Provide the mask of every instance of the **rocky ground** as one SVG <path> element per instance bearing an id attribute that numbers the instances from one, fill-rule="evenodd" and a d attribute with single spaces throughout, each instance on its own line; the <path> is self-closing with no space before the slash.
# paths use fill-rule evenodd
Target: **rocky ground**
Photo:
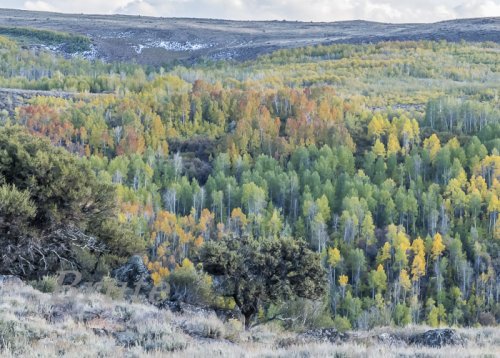
<path id="1" fill-rule="evenodd" d="M 234 21 L 207 19 L 161 18 L 116 15 L 110 16 L 99 15 L 63 14 L 0 9 L 0 26 L 13 27 L 28 27 L 61 31 L 88 36 L 92 41 L 92 48 L 81 55 L 90 58 L 98 58 L 109 61 L 135 61 L 142 64 L 160 65 L 177 60 L 186 63 L 191 63 L 201 58 L 247 60 L 278 49 L 337 43 L 360 43 L 399 40 L 495 41 L 500 42 L 500 18 L 488 18 L 447 21 L 430 24 L 389 24 L 361 21 L 350 21 L 326 23 L 318 23 L 279 21 Z M 61 47 L 53 46 L 47 49 L 57 52 Z M 32 46 L 47 47 L 43 44 L 31 43 Z"/>
<path id="2" fill-rule="evenodd" d="M 71 289 L 53 293 L 43 293 L 25 284 L 15 277 L 0 276 L 0 357 L 51 357 L 55 356 L 76 357 L 162 357 L 166 356 L 187 357 L 205 357 L 209 356 L 232 357 L 326 357 L 331 356 L 354 357 L 431 357 L 438 356 L 471 357 L 496 357 L 500 349 L 500 328 L 430 330 L 425 327 L 410 327 L 405 329 L 381 328 L 368 332 L 339 332 L 333 329 L 318 329 L 301 332 L 286 332 L 272 324 L 258 326 L 246 331 L 236 318 L 222 318 L 213 311 L 187 305 L 163 305 L 164 309 L 142 302 L 131 302 L 113 295 L 113 291 L 108 290 L 106 295 L 90 289 Z M 43 286 L 45 290 L 51 287 Z"/>

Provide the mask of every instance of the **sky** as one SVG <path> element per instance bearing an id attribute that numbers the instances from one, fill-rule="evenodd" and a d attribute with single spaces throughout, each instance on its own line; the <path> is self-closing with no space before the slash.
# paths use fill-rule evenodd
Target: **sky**
<path id="1" fill-rule="evenodd" d="M 351 20 L 358 19 L 385 22 L 431 22 L 461 18 L 493 16 L 500 16 L 500 0 L 272 0 L 116 0 L 0 0 L 0 8 L 14 8 L 18 9 L 75 13 L 106 14 L 122 14 L 171 17 L 189 17 L 243 20 L 272 20 L 331 21 Z"/>

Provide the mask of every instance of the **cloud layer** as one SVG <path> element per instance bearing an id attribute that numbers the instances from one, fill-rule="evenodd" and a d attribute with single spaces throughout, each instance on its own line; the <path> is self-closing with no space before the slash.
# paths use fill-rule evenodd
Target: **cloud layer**
<path id="1" fill-rule="evenodd" d="M 91 0 L 79 1 L 57 0 L 5 0 L 5 7 L 33 10 L 50 11 L 76 13 L 92 13 L 109 14 L 118 13 L 127 14 L 172 17 L 185 17 L 218 18 L 244 20 L 265 20 L 280 19 L 310 21 L 331 21 L 360 19 L 387 22 L 429 22 L 459 18 L 493 16 L 500 16 L 500 0 L 336 0 L 155 0 Z"/>

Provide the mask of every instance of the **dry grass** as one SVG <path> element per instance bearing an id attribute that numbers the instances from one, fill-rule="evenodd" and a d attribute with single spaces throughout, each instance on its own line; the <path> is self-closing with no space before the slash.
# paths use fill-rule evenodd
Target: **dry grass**
<path id="1" fill-rule="evenodd" d="M 45 294 L 18 282 L 0 283 L 0 357 L 7 357 L 125 357 L 292 357 L 455 357 L 500 357 L 500 328 L 457 329 L 465 341 L 464 346 L 447 347 L 442 349 L 408 346 L 403 340 L 394 342 L 381 342 L 380 335 L 384 333 L 398 338 L 425 331 L 428 327 L 416 326 L 401 330 L 390 328 L 378 328 L 369 332 L 352 332 L 350 342 L 339 344 L 322 343 L 300 340 L 296 334 L 284 331 L 276 325 L 260 326 L 245 332 L 238 321 L 223 322 L 213 315 L 175 315 L 150 305 L 113 300 L 104 295 L 73 290 L 63 293 Z"/>

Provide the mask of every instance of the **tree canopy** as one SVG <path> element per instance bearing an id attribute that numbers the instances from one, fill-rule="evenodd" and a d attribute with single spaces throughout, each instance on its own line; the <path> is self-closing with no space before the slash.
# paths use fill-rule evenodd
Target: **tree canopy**
<path id="1" fill-rule="evenodd" d="M 321 268 L 326 271 L 321 311 L 334 322 L 347 322 L 354 328 L 370 328 L 377 324 L 431 324 L 476 325 L 500 319 L 498 275 L 500 268 L 500 174 L 499 47 L 497 43 L 395 42 L 356 45 L 339 44 L 283 50 L 245 62 L 203 62 L 188 67 L 148 68 L 135 64 L 66 59 L 42 50 L 36 54 L 0 37 L 0 87 L 79 92 L 62 98 L 39 96 L 24 100 L 7 95 L 0 111 L 0 124 L 4 129 L 2 206 L 2 238 L 20 240 L 27 235 L 33 243 L 71 229 L 106 246 L 108 252 L 98 255 L 80 255 L 79 265 L 93 271 L 115 261 L 137 246 L 146 246 L 143 258 L 157 287 L 167 282 L 172 286 L 171 298 L 191 300 L 199 296 L 214 307 L 231 308 L 238 300 L 251 317 L 259 306 L 259 317 L 270 315 L 274 304 L 287 306 L 286 292 L 301 291 L 285 278 L 276 300 L 264 277 L 246 288 L 261 299 L 257 304 L 245 290 L 233 296 L 203 287 L 203 294 L 193 291 L 199 282 L 210 286 L 199 255 L 210 247 L 214 262 L 235 262 L 242 272 L 256 276 L 269 271 L 259 259 L 275 269 L 279 248 L 303 244 L 320 258 L 299 263 L 315 274 Z M 35 139 L 10 127 L 14 124 L 26 129 Z M 249 265 L 241 252 L 247 252 L 257 266 Z M 270 246 L 277 252 L 260 251 Z M 104 249 L 94 245 L 94 253 Z"/>

